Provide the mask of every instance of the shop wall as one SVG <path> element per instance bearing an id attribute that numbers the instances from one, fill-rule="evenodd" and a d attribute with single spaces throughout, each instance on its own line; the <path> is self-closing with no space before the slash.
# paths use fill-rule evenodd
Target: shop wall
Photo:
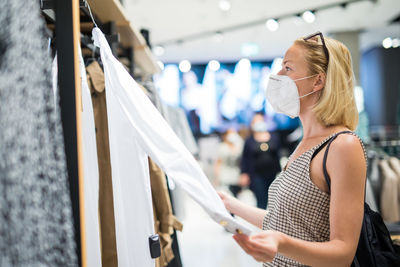
<path id="1" fill-rule="evenodd" d="M 368 115 L 370 127 L 383 126 L 393 126 L 400 125 L 400 48 L 395 48 L 385 49 L 381 47 L 375 47 L 363 53 L 361 61 L 361 84 L 364 90 L 365 108 Z"/>

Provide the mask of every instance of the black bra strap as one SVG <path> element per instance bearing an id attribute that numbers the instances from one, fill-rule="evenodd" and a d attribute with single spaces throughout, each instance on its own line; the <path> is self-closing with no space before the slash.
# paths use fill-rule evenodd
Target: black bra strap
<path id="1" fill-rule="evenodd" d="M 328 139 L 323 142 L 314 152 L 311 158 L 311 160 L 314 159 L 315 156 L 326 146 L 331 139 L 332 137 Z"/>
<path id="2" fill-rule="evenodd" d="M 333 141 L 334 140 L 341 134 L 350 133 L 354 133 L 350 131 L 343 131 L 336 134 L 331 138 L 327 144 L 327 147 L 324 154 L 323 163 L 323 169 L 325 181 L 326 181 L 329 189 L 329 192 L 331 186 L 329 174 L 328 174 L 326 165 L 328 153 L 330 146 Z"/>

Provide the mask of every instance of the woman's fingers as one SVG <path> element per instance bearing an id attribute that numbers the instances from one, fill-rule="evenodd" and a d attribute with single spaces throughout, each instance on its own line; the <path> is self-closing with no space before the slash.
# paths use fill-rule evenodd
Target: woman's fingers
<path id="1" fill-rule="evenodd" d="M 271 254 L 271 250 L 268 247 L 261 243 L 257 240 L 253 240 L 247 236 L 245 235 L 238 234 L 234 236 L 235 241 L 237 242 L 246 253 L 252 256 L 258 261 L 262 261 L 263 262 L 268 261 L 272 261 L 275 256 L 276 253 L 272 252 Z"/>

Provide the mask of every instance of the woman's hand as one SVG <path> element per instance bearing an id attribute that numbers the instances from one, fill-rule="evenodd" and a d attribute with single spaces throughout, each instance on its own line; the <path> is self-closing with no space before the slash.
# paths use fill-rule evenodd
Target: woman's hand
<path id="1" fill-rule="evenodd" d="M 271 262 L 274 258 L 278 252 L 278 249 L 283 239 L 283 234 L 275 231 L 268 230 L 249 236 L 242 234 L 237 234 L 233 236 L 235 240 L 247 254 L 251 255 L 256 261 L 263 262 Z"/>

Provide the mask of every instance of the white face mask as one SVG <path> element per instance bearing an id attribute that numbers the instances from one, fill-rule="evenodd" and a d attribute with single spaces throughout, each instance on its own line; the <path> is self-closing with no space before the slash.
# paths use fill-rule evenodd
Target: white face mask
<path id="1" fill-rule="evenodd" d="M 298 91 L 295 81 L 307 79 L 319 75 L 317 74 L 293 80 L 288 76 L 282 75 L 276 75 L 270 74 L 268 85 L 266 91 L 266 97 L 268 101 L 276 112 L 285 114 L 290 117 L 294 118 L 298 116 L 300 111 L 300 99 L 313 93 L 317 91 L 314 91 L 300 97 Z"/>
<path id="2" fill-rule="evenodd" d="M 263 132 L 267 131 L 267 124 L 265 122 L 261 121 L 257 122 L 255 122 L 252 126 L 252 130 L 255 132 Z"/>

